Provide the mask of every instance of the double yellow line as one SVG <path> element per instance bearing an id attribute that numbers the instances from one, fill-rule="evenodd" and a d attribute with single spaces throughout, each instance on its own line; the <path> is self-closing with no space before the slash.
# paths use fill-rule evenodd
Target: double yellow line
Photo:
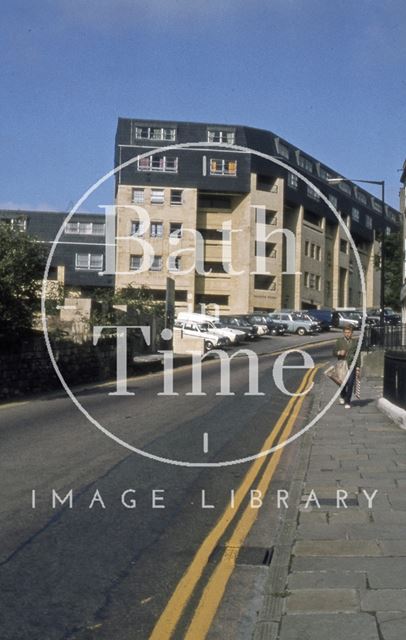
<path id="1" fill-rule="evenodd" d="M 234 507 L 228 505 L 216 524 L 204 540 L 181 579 L 151 633 L 149 640 L 170 640 L 201 577 L 211 554 L 229 525 L 236 516 L 241 505 L 256 479 L 262 467 L 267 463 L 265 470 L 256 488 L 263 497 L 268 488 L 282 453 L 282 448 L 279 448 L 268 461 L 266 456 L 259 457 L 252 463 L 235 495 Z M 226 545 L 226 550 L 207 583 L 186 633 L 185 640 L 204 640 L 209 630 L 224 593 L 228 581 L 233 571 L 239 551 L 257 516 L 258 509 L 253 509 L 248 504 Z M 309 390 L 320 366 L 316 366 L 305 374 L 294 396 L 290 400 L 263 445 L 261 452 L 269 450 L 282 430 L 281 442 L 288 438 L 306 396 L 298 394 Z M 234 553 L 227 553 L 228 548 L 233 548 Z"/>

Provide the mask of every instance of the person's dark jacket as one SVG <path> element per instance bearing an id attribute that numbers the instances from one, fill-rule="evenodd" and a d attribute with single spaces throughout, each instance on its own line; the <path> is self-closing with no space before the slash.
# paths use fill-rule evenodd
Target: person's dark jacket
<path id="1" fill-rule="evenodd" d="M 358 341 L 352 338 L 348 340 L 343 336 L 342 336 L 336 340 L 335 346 L 332 354 L 340 359 L 346 359 L 348 366 L 350 367 L 353 361 L 357 347 Z M 345 351 L 347 355 L 343 356 L 338 356 L 338 351 Z M 358 357 L 356 365 L 358 367 L 360 367 L 360 358 Z"/>

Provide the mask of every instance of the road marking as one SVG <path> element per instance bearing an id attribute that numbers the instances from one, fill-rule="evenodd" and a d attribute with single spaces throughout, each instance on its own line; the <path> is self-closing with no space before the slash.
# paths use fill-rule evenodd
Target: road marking
<path id="1" fill-rule="evenodd" d="M 206 431 L 203 435 L 203 451 L 204 453 L 208 453 L 208 434 Z"/>
<path id="2" fill-rule="evenodd" d="M 27 404 L 28 404 L 29 401 L 15 401 L 10 403 L 2 404 L 0 406 L 0 410 L 9 408 L 17 406 L 21 406 Z"/>
<path id="3" fill-rule="evenodd" d="M 213 572 L 203 592 L 185 636 L 183 640 L 201 640 L 205 639 L 224 594 L 229 579 L 234 569 L 240 548 L 257 518 L 259 509 L 251 508 L 249 504 L 245 509 L 230 538 L 226 544 L 226 548 L 220 562 Z M 278 449 L 271 458 L 257 486 L 260 496 L 264 497 L 267 491 L 282 454 L 283 449 Z M 288 420 L 281 436 L 283 440 L 289 437 L 302 405 L 306 396 L 301 396 L 297 402 Z M 320 367 L 316 367 L 312 372 L 309 378 L 310 385 Z M 229 553 L 229 549 L 233 549 L 233 553 Z"/>
<path id="4" fill-rule="evenodd" d="M 235 494 L 234 507 L 227 506 L 220 518 L 201 544 L 192 561 L 181 578 L 160 617 L 151 633 L 149 640 L 167 640 L 171 637 L 196 586 L 201 577 L 210 556 L 225 531 L 237 514 L 242 503 L 262 467 L 266 461 L 266 456 L 256 458 L 248 470 Z M 264 442 L 261 451 L 269 450 L 290 414 L 299 396 L 292 396 L 279 417 L 271 432 Z M 309 369 L 302 379 L 296 393 L 301 393 L 306 386 L 311 374 L 314 369 Z"/>

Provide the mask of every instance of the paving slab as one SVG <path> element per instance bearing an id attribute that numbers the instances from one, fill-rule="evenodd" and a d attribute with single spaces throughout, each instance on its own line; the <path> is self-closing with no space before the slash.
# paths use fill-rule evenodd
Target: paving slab
<path id="1" fill-rule="evenodd" d="M 398 540 L 394 539 L 392 540 L 388 540 L 380 541 L 379 545 L 382 550 L 383 555 L 388 556 L 393 556 L 397 557 L 402 556 L 406 556 L 406 539 Z"/>
<path id="2" fill-rule="evenodd" d="M 374 590 L 368 590 L 361 596 L 361 609 L 364 611 L 374 612 L 378 610 L 385 611 L 402 611 L 406 613 L 406 589 L 376 589 Z"/>
<path id="3" fill-rule="evenodd" d="M 360 600 L 359 593 L 356 589 L 342 588 L 332 588 L 330 589 L 324 588 L 322 589 L 301 589 L 293 591 L 285 600 L 285 610 L 289 613 L 298 613 L 302 612 L 313 613 L 319 612 L 342 613 L 348 613 L 360 611 Z"/>
<path id="4" fill-rule="evenodd" d="M 382 640 L 400 640 L 406 638 L 406 614 L 402 612 L 387 611 L 389 612 L 377 612 L 376 616 Z"/>
<path id="5" fill-rule="evenodd" d="M 300 540 L 295 543 L 293 553 L 296 556 L 332 556 L 337 557 L 342 556 L 346 557 L 359 556 L 381 556 L 382 552 L 377 542 L 372 540 L 359 539 L 347 540 Z"/>
<path id="6" fill-rule="evenodd" d="M 322 614 L 288 615 L 282 618 L 281 632 L 279 637 L 281 640 L 380 640 L 376 622 L 374 618 L 368 614 Z"/>
<path id="7" fill-rule="evenodd" d="M 366 588 L 366 572 L 362 572 L 358 573 L 349 571 L 316 571 L 298 572 L 290 574 L 288 578 L 288 590 L 305 589 L 309 589 L 313 588 L 318 589 L 350 588 L 362 590 Z"/>

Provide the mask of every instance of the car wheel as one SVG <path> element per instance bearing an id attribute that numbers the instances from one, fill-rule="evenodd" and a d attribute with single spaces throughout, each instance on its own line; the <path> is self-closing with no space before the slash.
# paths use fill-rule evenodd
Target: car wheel
<path id="1" fill-rule="evenodd" d="M 302 336 L 306 334 L 306 332 L 305 328 L 301 327 L 299 327 L 296 332 L 298 335 Z"/>
<path id="2" fill-rule="evenodd" d="M 206 348 L 208 350 L 209 350 L 213 349 L 214 345 L 213 342 L 212 342 L 208 340 L 208 341 L 205 342 Z"/>

